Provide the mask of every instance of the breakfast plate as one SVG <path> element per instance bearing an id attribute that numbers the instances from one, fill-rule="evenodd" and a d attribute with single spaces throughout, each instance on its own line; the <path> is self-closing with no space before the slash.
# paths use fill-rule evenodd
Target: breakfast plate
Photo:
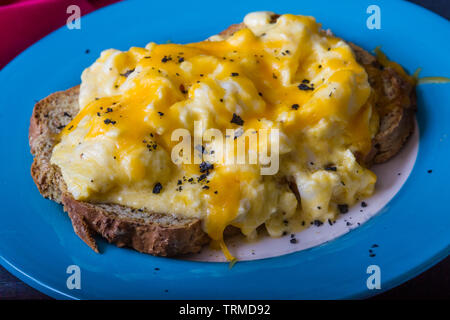
<path id="1" fill-rule="evenodd" d="M 418 109 L 415 133 L 402 150 L 392 161 L 373 168 L 379 179 L 376 194 L 363 205 L 358 205 L 332 225 L 314 226 L 294 236 L 297 241 L 290 241 L 290 236 L 251 243 L 240 241 L 233 242 L 238 262 L 232 265 L 223 261 L 223 257 L 212 250 L 204 250 L 199 254 L 175 259 L 146 255 L 127 249 L 118 248 L 100 240 L 98 244 L 101 254 L 94 253 L 73 232 L 70 220 L 59 205 L 41 198 L 28 171 L 32 161 L 28 146 L 28 125 L 34 103 L 53 92 L 76 86 L 83 69 L 92 64 L 105 47 L 126 50 L 131 46 L 143 46 L 150 41 L 184 43 L 200 41 L 240 21 L 247 12 L 263 10 L 312 16 L 336 34 L 369 50 L 381 46 L 391 59 L 400 63 L 410 74 L 420 67 L 422 76 L 449 76 L 450 64 L 447 58 L 450 45 L 442 40 L 450 37 L 450 27 L 446 20 L 412 4 L 390 1 L 376 3 L 381 13 L 381 29 L 369 29 L 366 22 L 370 15 L 370 1 L 300 3 L 252 1 L 226 6 L 195 2 L 195 6 L 186 7 L 186 1 L 179 5 L 138 1 L 123 1 L 81 18 L 81 30 L 63 27 L 35 44 L 0 71 L 3 88 L 0 98 L 0 117 L 3 121 L 0 136 L 0 144 L 3 150 L 1 179 L 2 203 L 0 230 L 0 262 L 5 268 L 30 285 L 54 298 L 73 299 L 144 299 L 272 299 L 327 299 L 368 297 L 398 285 L 421 272 L 448 255 L 450 218 L 445 200 L 446 182 L 450 175 L 447 167 L 449 154 L 449 84 L 424 84 L 417 87 Z M 374 265 L 381 269 L 381 288 L 368 289 L 367 280 Z M 67 284 L 74 265 L 80 269 L 80 288 L 74 288 Z"/>

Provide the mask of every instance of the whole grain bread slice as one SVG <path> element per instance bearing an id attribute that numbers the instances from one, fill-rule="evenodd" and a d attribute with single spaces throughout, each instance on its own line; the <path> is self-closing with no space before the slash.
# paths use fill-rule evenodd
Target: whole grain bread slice
<path id="1" fill-rule="evenodd" d="M 365 69 L 368 75 L 368 79 L 371 86 L 375 91 L 378 98 L 375 107 L 380 117 L 380 127 L 372 142 L 372 150 L 361 160 L 368 166 L 375 164 L 386 162 L 398 153 L 414 130 L 414 120 L 416 109 L 416 99 L 415 84 L 389 67 L 383 67 L 373 55 L 353 43 L 349 43 L 355 54 L 356 59 Z"/>
<path id="2" fill-rule="evenodd" d="M 38 102 L 34 107 L 30 122 L 29 135 L 30 148 L 34 159 L 31 169 L 31 174 L 41 194 L 45 197 L 64 205 L 64 210 L 67 211 L 77 235 L 97 253 L 98 249 L 94 236 L 98 235 L 120 247 L 130 247 L 142 252 L 162 256 L 170 256 L 197 252 L 211 240 L 202 229 L 202 222 L 198 219 L 193 219 L 166 213 L 157 213 L 146 210 L 136 209 L 115 204 L 91 203 L 74 200 L 68 191 L 59 168 L 51 164 L 50 160 L 53 148 L 57 142 L 57 135 L 79 111 L 78 99 L 79 86 L 67 90 L 54 93 Z M 413 130 L 414 114 L 416 108 L 414 87 L 393 70 L 389 68 L 382 68 L 374 56 L 356 45 L 350 44 L 359 63 L 364 66 L 369 76 L 369 81 L 382 99 L 376 107 L 380 114 L 380 130 L 373 140 L 371 153 L 358 159 L 368 165 L 387 161 L 399 151 Z M 228 36 L 246 26 L 242 24 L 231 26 L 220 34 Z M 227 228 L 224 233 L 230 235 L 237 233 L 237 228 Z M 277 19 L 279 15 L 274 15 L 273 22 Z"/>
<path id="3" fill-rule="evenodd" d="M 202 229 L 202 222 L 198 219 L 193 219 L 175 215 L 156 213 L 141 209 L 135 209 L 115 204 L 89 203 L 75 200 L 68 192 L 59 168 L 49 162 L 54 146 L 57 142 L 57 135 L 71 120 L 79 111 L 78 99 L 79 86 L 64 91 L 54 93 L 40 101 L 35 106 L 31 118 L 29 132 L 30 149 L 34 159 L 31 169 L 31 174 L 41 194 L 45 197 L 63 204 L 72 222 L 74 230 L 79 237 L 94 250 L 99 252 L 94 237 L 97 233 L 110 242 L 120 247 L 130 247 L 142 252 L 162 256 L 170 256 L 198 252 L 205 244 L 209 242 L 209 238 Z"/>

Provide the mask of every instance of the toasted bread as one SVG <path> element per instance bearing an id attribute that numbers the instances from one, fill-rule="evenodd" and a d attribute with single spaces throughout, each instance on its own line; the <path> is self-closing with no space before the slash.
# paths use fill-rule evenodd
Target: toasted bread
<path id="1" fill-rule="evenodd" d="M 135 209 L 115 204 L 96 204 L 74 200 L 68 191 L 58 167 L 49 163 L 53 148 L 57 142 L 57 135 L 79 111 L 78 99 L 79 86 L 64 91 L 53 93 L 36 104 L 30 121 L 29 142 L 34 161 L 31 168 L 31 173 L 41 195 L 64 205 L 64 210 L 68 212 L 76 234 L 94 250 L 99 252 L 94 237 L 97 234 L 120 247 L 126 246 L 152 255 L 167 256 L 197 252 L 211 240 L 202 229 L 202 221 L 166 213 L 158 213 Z M 351 44 L 358 62 L 364 66 L 369 76 L 370 83 L 382 98 L 377 106 L 380 116 L 380 130 L 373 140 L 371 153 L 358 159 L 368 165 L 387 161 L 399 151 L 413 130 L 415 103 L 415 95 L 414 86 L 410 84 L 392 69 L 381 67 L 374 56 L 357 46 Z M 225 36 L 229 35 L 246 26 L 240 24 L 231 26 L 220 34 Z M 227 229 L 227 233 L 235 233 L 236 229 Z"/>
<path id="2" fill-rule="evenodd" d="M 200 220 L 187 218 L 170 214 L 163 214 L 130 208 L 114 204 L 93 204 L 76 200 L 68 193 L 60 171 L 58 167 L 50 163 L 50 159 L 57 135 L 79 110 L 78 100 L 79 86 L 60 92 L 56 92 L 38 102 L 34 108 L 30 123 L 29 140 L 31 152 L 35 158 L 31 168 L 31 174 L 41 194 L 45 197 L 64 205 L 64 210 L 68 212 L 76 234 L 94 250 L 99 252 L 93 236 L 97 234 L 120 247 L 126 246 L 131 247 L 141 252 L 162 256 L 169 256 L 197 252 L 210 240 L 203 231 Z"/>

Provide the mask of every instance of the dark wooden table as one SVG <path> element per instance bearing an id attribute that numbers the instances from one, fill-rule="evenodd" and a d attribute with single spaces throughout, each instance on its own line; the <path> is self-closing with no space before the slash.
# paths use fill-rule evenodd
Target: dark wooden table
<path id="1" fill-rule="evenodd" d="M 447 258 L 417 277 L 407 282 L 400 286 L 374 297 L 375 300 L 386 299 L 450 299 L 450 257 Z M 13 276 L 0 266 L 0 299 L 50 299 L 49 297 L 32 288 Z M 422 6 L 439 14 L 450 20 L 450 0 L 408 0 Z"/>

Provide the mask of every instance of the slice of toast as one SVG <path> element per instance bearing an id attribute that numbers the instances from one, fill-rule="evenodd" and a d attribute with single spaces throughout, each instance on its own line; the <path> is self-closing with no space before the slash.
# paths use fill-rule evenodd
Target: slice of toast
<path id="1" fill-rule="evenodd" d="M 35 104 L 30 123 L 29 134 L 29 142 L 34 161 L 31 168 L 31 174 L 40 192 L 43 196 L 64 205 L 64 210 L 68 212 L 76 234 L 94 250 L 99 251 L 93 236 L 97 234 L 120 247 L 130 247 L 142 252 L 162 256 L 170 256 L 197 252 L 211 240 L 202 229 L 202 222 L 198 219 L 188 218 L 167 213 L 156 213 L 113 204 L 96 204 L 75 200 L 68 192 L 60 171 L 58 167 L 49 163 L 53 148 L 57 142 L 57 135 L 79 111 L 78 98 L 79 86 L 67 90 L 54 93 Z M 380 96 L 383 103 L 376 106 L 381 115 L 379 132 L 373 140 L 373 146 L 370 153 L 359 160 L 367 165 L 387 161 L 399 151 L 413 130 L 415 103 L 415 95 L 414 86 L 410 84 L 393 70 L 389 68 L 383 69 L 373 56 L 359 47 L 351 44 L 358 60 L 365 68 L 368 73 L 370 83 Z M 245 26 L 241 24 L 231 26 L 221 34 L 230 35 Z M 236 234 L 236 228 L 226 228 L 225 234 Z"/>
<path id="2" fill-rule="evenodd" d="M 360 47 L 352 43 L 349 43 L 355 54 L 357 60 L 365 69 L 368 74 L 369 83 L 376 92 L 378 100 L 375 106 L 380 116 L 380 127 L 378 132 L 372 142 L 372 150 L 361 160 L 368 166 L 385 162 L 390 159 L 398 153 L 414 130 L 414 120 L 416 109 L 416 100 L 415 85 L 403 77 L 391 68 L 385 68 L 379 63 L 375 57 Z"/>
<path id="3" fill-rule="evenodd" d="M 209 241 L 209 237 L 203 232 L 200 220 L 187 218 L 170 214 L 163 214 L 145 211 L 114 204 L 93 204 L 75 200 L 68 192 L 59 168 L 50 163 L 50 159 L 57 135 L 71 120 L 79 111 L 78 99 L 79 86 L 67 90 L 54 93 L 40 101 L 35 105 L 30 122 L 29 137 L 31 152 L 34 157 L 34 161 L 31 168 L 31 174 L 41 194 L 45 197 L 64 205 L 64 210 L 68 212 L 76 234 L 94 250 L 99 252 L 93 236 L 97 234 L 120 247 L 131 247 L 141 252 L 162 256 L 169 256 L 197 252 Z"/>

